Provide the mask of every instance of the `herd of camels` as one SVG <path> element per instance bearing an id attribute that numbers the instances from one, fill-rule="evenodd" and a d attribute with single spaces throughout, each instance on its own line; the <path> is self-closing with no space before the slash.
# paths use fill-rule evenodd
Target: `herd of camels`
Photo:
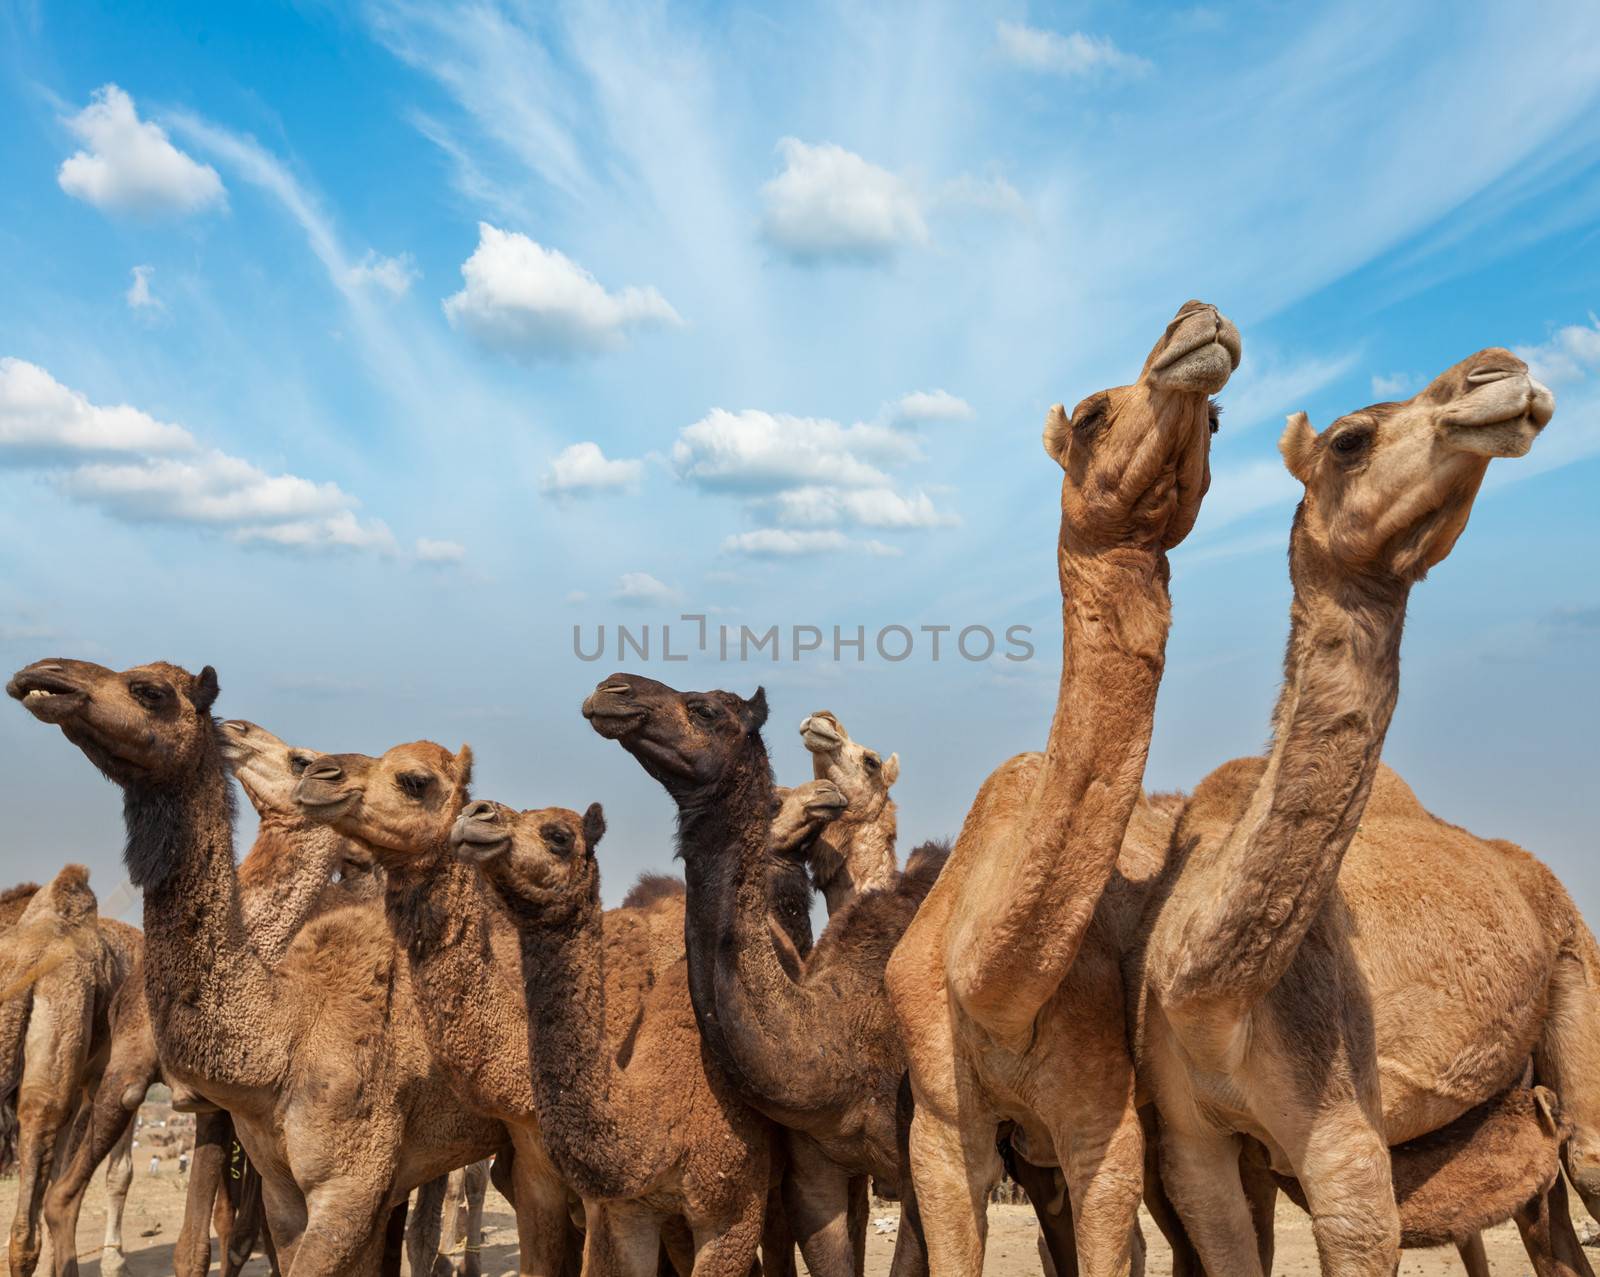
<path id="1" fill-rule="evenodd" d="M 956 841 L 896 856 L 896 758 L 862 746 L 829 711 L 801 723 L 814 778 L 778 788 L 763 741 L 766 695 L 679 691 L 633 673 L 607 677 L 581 705 L 592 732 L 619 745 L 675 800 L 684 880 L 648 875 L 618 909 L 600 908 L 601 807 L 519 810 L 471 796 L 472 752 L 409 742 L 376 757 L 292 747 L 252 722 L 217 720 L 218 674 L 158 662 L 118 672 L 80 660 L 44 659 L 17 672 L 6 690 L 124 791 L 126 871 L 143 896 L 143 932 L 101 916 L 81 866 L 7 893 L 0 909 L 0 1098 L 14 1102 L 20 1189 L 8 1256 L 13 1274 L 33 1273 L 49 1228 L 56 1277 L 77 1273 L 75 1230 L 86 1184 L 108 1156 L 113 1199 L 127 1191 L 130 1117 L 158 1077 L 201 1123 L 189 1218 L 173 1259 L 181 1277 L 208 1270 L 212 1213 L 231 1274 L 250 1193 L 257 1194 L 276 1271 L 295 1277 L 397 1273 L 409 1193 L 486 1160 L 514 1209 L 525 1277 L 792 1277 L 862 1277 L 869 1186 L 901 1204 L 893 1277 L 980 1277 L 990 1190 L 1007 1167 L 1035 1204 L 1043 1263 L 1059 1277 L 1142 1273 L 1141 1201 L 1168 1240 L 1175 1274 L 1265 1277 L 1280 1190 L 1309 1213 L 1323 1273 L 1389 1277 L 1403 1247 L 1456 1245 L 1469 1274 L 1487 1274 L 1480 1230 L 1514 1218 L 1539 1277 L 1593 1277 L 1570 1220 L 1566 1183 L 1600 1213 L 1600 951 L 1566 891 L 1537 858 L 1434 817 L 1379 756 L 1398 694 L 1401 635 L 1409 591 L 1454 548 L 1492 458 L 1523 456 L 1554 413 L 1553 397 L 1507 349 L 1479 350 L 1407 400 L 1363 407 L 1318 430 L 1291 416 L 1280 452 L 1304 491 L 1287 539 L 1292 592 L 1284 676 L 1267 754 L 1224 762 L 1187 794 L 1146 795 L 1142 783 L 1171 617 L 1168 552 L 1190 532 L 1207 490 L 1218 394 L 1240 362 L 1240 334 L 1212 305 L 1189 301 L 1166 327 L 1135 380 L 1048 412 L 1043 445 L 1064 472 L 1057 553 L 1065 638 L 1058 697 L 1044 750 L 1003 761 L 980 788 Z M 254 847 L 235 864 L 233 781 L 260 815 Z M 100 1272 L 122 1264 L 115 1201 Z M 814 939 L 810 900 L 821 890 L 830 920 Z"/>

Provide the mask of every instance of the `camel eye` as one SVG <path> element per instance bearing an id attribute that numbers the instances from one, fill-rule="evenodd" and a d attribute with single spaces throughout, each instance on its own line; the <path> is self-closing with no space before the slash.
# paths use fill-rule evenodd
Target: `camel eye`
<path id="1" fill-rule="evenodd" d="M 557 854 L 564 854 L 572 849 L 574 839 L 571 831 L 561 825 L 548 825 L 541 830 L 541 836 L 548 847 Z"/>
<path id="2" fill-rule="evenodd" d="M 707 723 L 715 721 L 716 717 L 716 712 L 714 708 L 704 702 L 691 705 L 689 713 L 702 722 Z"/>
<path id="3" fill-rule="evenodd" d="M 1371 437 L 1369 433 L 1359 430 L 1351 430 L 1343 433 L 1333 440 L 1332 447 L 1336 454 L 1343 458 L 1352 458 L 1364 450 L 1370 442 Z"/>
<path id="4" fill-rule="evenodd" d="M 298 776 L 303 773 L 311 760 L 304 754 L 290 754 L 289 759 L 289 766 L 292 774 Z"/>
<path id="5" fill-rule="evenodd" d="M 866 754 L 864 757 L 864 763 L 867 769 L 872 772 L 876 772 L 880 770 L 881 766 L 881 761 L 875 754 Z"/>
<path id="6" fill-rule="evenodd" d="M 141 704 L 149 708 L 154 708 L 160 705 L 165 701 L 167 692 L 165 688 L 155 684 L 141 682 L 130 685 L 130 692 Z"/>
<path id="7" fill-rule="evenodd" d="M 432 782 L 432 777 L 425 774 L 409 773 L 397 776 L 397 783 L 400 789 L 409 797 L 415 800 L 420 800 L 425 796 Z"/>

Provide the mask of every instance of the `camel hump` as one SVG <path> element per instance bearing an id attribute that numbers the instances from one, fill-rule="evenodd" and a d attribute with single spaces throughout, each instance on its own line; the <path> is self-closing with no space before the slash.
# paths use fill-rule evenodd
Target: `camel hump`
<path id="1" fill-rule="evenodd" d="M 52 914 L 68 925 L 75 925 L 96 920 L 98 915 L 98 901 L 89 884 L 89 871 L 84 865 L 70 864 L 62 869 L 40 896 L 35 898 L 36 903 L 41 903 Z"/>
<path id="2" fill-rule="evenodd" d="M 920 887 L 922 897 L 930 890 L 951 855 L 952 845 L 949 839 L 924 841 L 909 853 L 902 876 L 910 886 Z"/>
<path id="3" fill-rule="evenodd" d="M 1407 782 L 1388 765 L 1380 763 L 1376 771 L 1363 818 L 1381 817 L 1394 818 L 1431 818 L 1429 814 Z"/>
<path id="4" fill-rule="evenodd" d="M 646 908 L 663 900 L 686 897 L 686 885 L 682 879 L 674 875 L 650 872 L 641 874 L 622 900 L 622 908 Z"/>
<path id="5" fill-rule="evenodd" d="M 1230 829 L 1246 808 L 1267 765 L 1267 759 L 1262 756 L 1248 756 L 1231 760 L 1218 766 L 1199 783 L 1184 805 L 1179 823 L 1184 832 L 1180 837 L 1216 822 L 1222 822 Z"/>
<path id="6" fill-rule="evenodd" d="M 0 908 L 22 901 L 26 901 L 32 898 L 40 889 L 40 885 L 36 882 L 24 882 L 11 887 L 0 893 Z"/>

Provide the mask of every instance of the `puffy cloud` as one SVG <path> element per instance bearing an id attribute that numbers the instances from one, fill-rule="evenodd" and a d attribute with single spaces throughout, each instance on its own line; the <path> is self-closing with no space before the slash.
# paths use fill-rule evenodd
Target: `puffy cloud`
<path id="1" fill-rule="evenodd" d="M 546 248 L 526 236 L 481 222 L 479 246 L 461 267 L 465 287 L 442 303 L 449 321 L 486 346 L 521 358 L 566 357 L 618 349 L 633 331 L 682 326 L 682 318 L 656 289 L 631 287 L 610 293 L 583 267 L 555 249 Z"/>
<path id="2" fill-rule="evenodd" d="M 1110 38 L 1074 31 L 1066 34 L 1003 20 L 997 26 L 997 43 L 1001 55 L 1013 64 L 1028 70 L 1070 77 L 1078 77 L 1101 72 L 1141 75 L 1151 70 L 1150 61 L 1119 49 Z"/>
<path id="3" fill-rule="evenodd" d="M 1591 373 L 1600 370 L 1600 317 L 1591 314 L 1589 324 L 1568 325 L 1559 329 L 1543 344 L 1515 347 L 1515 353 L 1529 364 L 1532 375 L 1537 379 L 1553 386 L 1578 382 Z"/>
<path id="4" fill-rule="evenodd" d="M 837 552 L 849 548 L 851 540 L 838 531 L 801 531 L 767 528 L 732 535 L 725 539 L 722 546 L 724 551 L 759 558 L 789 558 Z"/>
<path id="5" fill-rule="evenodd" d="M 348 269 L 347 278 L 350 283 L 358 287 L 370 286 L 380 288 L 395 296 L 403 296 L 420 275 L 409 252 L 388 258 L 370 249 L 361 261 Z"/>
<path id="6" fill-rule="evenodd" d="M 812 145 L 790 137 L 781 140 L 778 148 L 786 164 L 782 172 L 762 187 L 764 238 L 790 258 L 803 263 L 834 261 L 872 264 L 887 261 L 902 247 L 923 244 L 929 237 L 919 196 L 904 179 L 831 142 Z"/>
<path id="7" fill-rule="evenodd" d="M 680 592 L 647 573 L 641 572 L 629 572 L 622 575 L 612 596 L 614 601 L 628 606 L 647 607 L 667 607 L 677 605 L 681 599 Z"/>
<path id="8" fill-rule="evenodd" d="M 126 303 L 131 310 L 160 311 L 164 309 L 162 302 L 151 293 L 149 282 L 154 273 L 154 267 L 149 265 L 136 265 L 131 270 L 131 282 L 124 295 Z"/>
<path id="9" fill-rule="evenodd" d="M 61 164 L 58 174 L 59 187 L 69 195 L 107 211 L 123 211 L 146 215 L 193 213 L 224 200 L 224 188 L 215 168 L 199 163 L 173 145 L 160 125 L 139 119 L 133 100 L 115 84 L 107 84 L 95 92 L 88 106 L 65 123 L 85 146 Z"/>
<path id="10" fill-rule="evenodd" d="M 845 426 L 835 421 L 748 410 L 736 413 L 718 408 L 683 430 L 671 449 L 671 462 L 679 477 L 704 489 L 739 492 L 775 491 L 800 485 L 819 484 L 836 487 L 883 487 L 888 482 L 882 466 L 906 463 L 921 455 L 915 442 L 885 426 L 869 422 Z"/>
<path id="11" fill-rule="evenodd" d="M 439 540 L 420 536 L 415 542 L 415 553 L 419 562 L 434 564 L 457 564 L 465 560 L 466 548 L 460 543 L 448 540 Z"/>
<path id="12" fill-rule="evenodd" d="M 358 500 L 333 483 L 312 481 L 292 474 L 272 474 L 243 459 L 218 450 L 203 449 L 188 431 L 125 405 L 99 406 L 24 360 L 0 358 L 0 463 L 45 470 L 67 495 L 124 522 L 185 524 L 203 527 L 239 541 L 296 550 L 349 549 L 393 553 L 395 537 L 382 521 L 357 517 Z M 427 559 L 426 545 L 438 552 L 452 543 L 418 541 L 418 556 Z"/>
<path id="13" fill-rule="evenodd" d="M 643 462 L 637 459 L 607 459 L 596 442 L 584 441 L 569 446 L 552 459 L 549 469 L 541 479 L 541 490 L 553 495 L 590 495 L 633 488 L 638 484 L 643 472 Z"/>
<path id="14" fill-rule="evenodd" d="M 921 422 L 951 422 L 972 420 L 976 415 L 972 407 L 965 400 L 942 389 L 919 391 L 906 394 L 889 407 L 889 419 L 897 424 L 913 424 Z"/>
<path id="15" fill-rule="evenodd" d="M 1416 380 L 1409 375 L 1401 373 L 1386 375 L 1374 374 L 1371 378 L 1371 390 L 1376 399 L 1382 401 L 1398 401 L 1408 396 Z"/>
<path id="16" fill-rule="evenodd" d="M 42 368 L 17 358 L 0 357 L 0 464 L 45 465 L 76 459 L 133 454 L 189 452 L 197 446 L 192 435 L 181 427 L 160 421 L 128 405 L 96 406 L 83 395 L 59 383 Z"/>
<path id="17" fill-rule="evenodd" d="M 773 522 L 783 527 L 827 527 L 850 524 L 866 527 L 909 529 L 956 525 L 959 521 L 955 516 L 939 511 L 925 492 L 907 496 L 888 488 L 837 491 L 818 487 L 804 487 L 783 492 L 756 504 L 758 512 L 769 514 Z"/>

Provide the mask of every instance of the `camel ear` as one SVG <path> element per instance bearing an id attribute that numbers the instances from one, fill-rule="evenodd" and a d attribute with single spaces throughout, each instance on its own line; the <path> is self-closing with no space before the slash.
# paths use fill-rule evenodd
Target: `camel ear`
<path id="1" fill-rule="evenodd" d="M 458 786 L 464 790 L 469 788 L 471 783 L 474 763 L 474 757 L 470 744 L 464 744 L 455 756 Z"/>
<path id="2" fill-rule="evenodd" d="M 1303 484 L 1309 485 L 1313 473 L 1317 435 L 1305 412 L 1298 412 L 1288 418 L 1286 428 L 1280 440 L 1279 448 L 1290 473 Z"/>
<path id="3" fill-rule="evenodd" d="M 752 729 L 760 729 L 767 720 L 769 712 L 765 690 L 763 685 L 757 689 L 754 695 L 747 703 L 752 721 Z"/>
<path id="4" fill-rule="evenodd" d="M 206 665 L 196 679 L 191 699 L 201 713 L 208 712 L 219 694 L 220 690 L 218 677 L 213 666 Z"/>
<path id="5" fill-rule="evenodd" d="M 1066 463 L 1066 456 L 1070 425 L 1070 421 L 1062 404 L 1057 403 L 1048 411 L 1042 438 L 1045 451 L 1065 469 Z"/>
<path id="6" fill-rule="evenodd" d="M 883 774 L 886 787 L 891 786 L 897 781 L 900 770 L 898 754 L 894 752 L 883 765 Z"/>
<path id="7" fill-rule="evenodd" d="M 1560 1128 L 1556 1097 L 1547 1087 L 1535 1086 L 1532 1091 L 1534 1102 L 1539 1114 L 1540 1125 L 1549 1134 L 1553 1136 L 1559 1134 Z"/>
<path id="8" fill-rule="evenodd" d="M 588 850 L 591 855 L 606 831 L 606 824 L 601 804 L 597 802 L 591 804 L 584 813 L 582 825 L 584 838 Z"/>

